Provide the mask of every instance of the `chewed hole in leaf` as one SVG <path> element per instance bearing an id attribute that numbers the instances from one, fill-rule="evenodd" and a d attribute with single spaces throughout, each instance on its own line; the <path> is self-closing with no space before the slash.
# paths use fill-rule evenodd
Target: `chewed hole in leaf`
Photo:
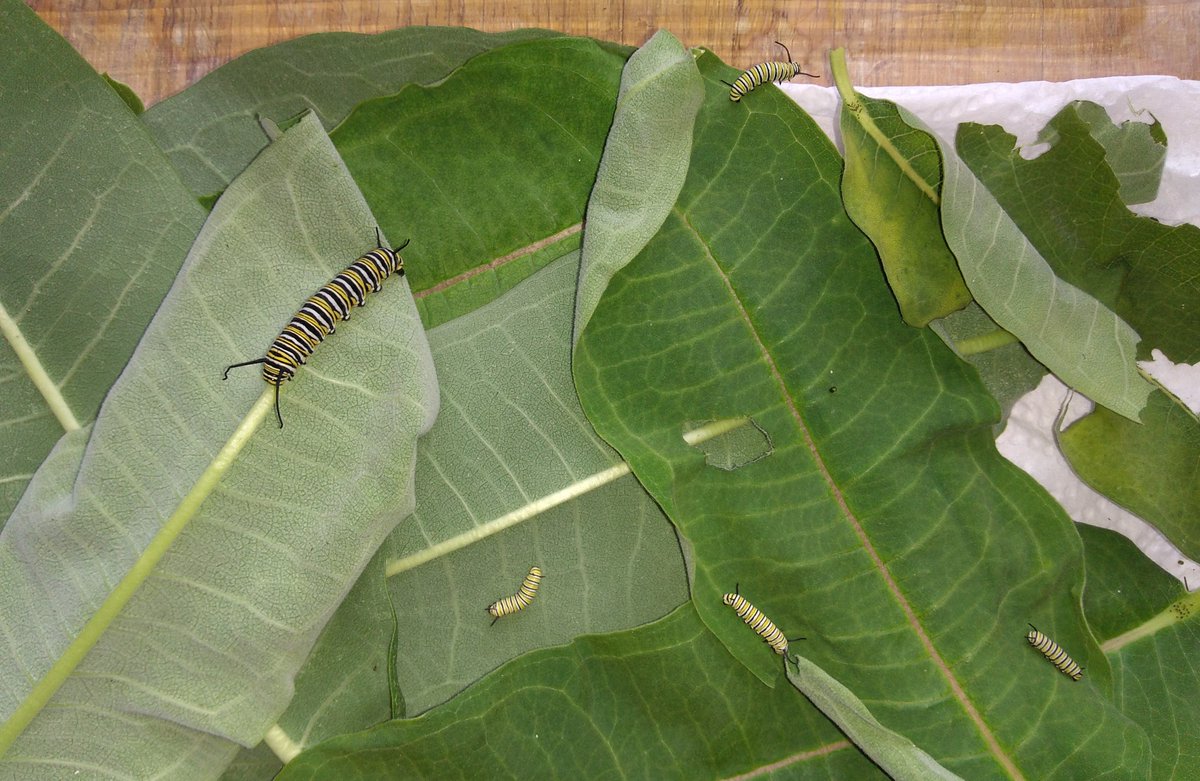
<path id="1" fill-rule="evenodd" d="M 773 452 L 773 443 L 767 432 L 750 417 L 700 421 L 686 421 L 683 426 L 683 438 L 688 444 L 704 453 L 707 465 L 728 471 L 734 470 L 767 457 Z"/>

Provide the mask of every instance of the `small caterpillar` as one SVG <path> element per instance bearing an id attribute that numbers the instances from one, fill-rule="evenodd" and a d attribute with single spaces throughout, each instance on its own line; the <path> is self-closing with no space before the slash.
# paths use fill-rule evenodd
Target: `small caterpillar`
<path id="1" fill-rule="evenodd" d="M 743 96 L 762 84 L 768 82 L 782 82 L 799 75 L 804 75 L 814 78 L 818 78 L 813 74 L 805 73 L 799 64 L 791 60 L 790 50 L 783 44 L 777 41 L 775 43 L 784 48 L 787 58 L 787 62 L 770 61 L 757 64 L 743 72 L 733 83 L 725 82 L 730 88 L 730 101 L 739 102 Z"/>
<path id="2" fill-rule="evenodd" d="M 735 588 L 735 593 L 726 593 L 723 597 L 724 604 L 731 606 L 740 618 L 756 632 L 777 654 L 786 656 L 789 640 L 778 627 L 759 610 L 737 592 L 741 588 Z"/>
<path id="3" fill-rule="evenodd" d="M 528 606 L 537 593 L 543 573 L 538 567 L 532 566 L 518 590 L 515 594 L 498 600 L 487 607 L 486 611 L 494 617 L 492 625 L 500 618 L 524 609 Z"/>
<path id="4" fill-rule="evenodd" d="M 1026 636 L 1029 643 L 1044 655 L 1064 674 L 1076 681 L 1080 680 L 1083 673 L 1081 668 L 1058 644 L 1030 624 L 1031 630 Z"/>

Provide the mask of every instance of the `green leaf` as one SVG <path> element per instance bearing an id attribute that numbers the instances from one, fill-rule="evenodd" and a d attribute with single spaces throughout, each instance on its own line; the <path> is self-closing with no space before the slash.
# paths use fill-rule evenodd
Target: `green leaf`
<path id="1" fill-rule="evenodd" d="M 136 115 L 144 113 L 145 107 L 139 96 L 127 85 L 112 78 L 109 74 L 106 73 L 101 75 L 105 81 L 117 94 L 132 112 Z"/>
<path id="2" fill-rule="evenodd" d="M 318 352 L 281 395 L 287 427 L 249 430 L 269 414 L 275 394 L 250 370 L 220 382 L 222 366 L 261 354 L 301 300 L 374 242 L 373 219 L 316 119 L 308 119 L 268 148 L 222 197 L 123 374 L 108 395 L 89 438 L 67 437 L 47 460 L 0 538 L 0 610 L 12 652 L 3 656 L 3 739 L 14 742 L 3 757 L 6 772 L 19 776 L 88 767 L 97 773 L 131 776 L 209 777 L 229 761 L 239 744 L 254 745 L 291 699 L 294 676 L 323 625 L 388 532 L 414 503 L 410 487 L 416 436 L 431 424 L 437 405 L 430 355 L 403 277 L 378 294 L 388 305 L 366 307 Z"/>
<path id="3" fill-rule="evenodd" d="M 938 208 L 942 181 L 941 164 L 937 145 L 931 136 L 906 125 L 899 115 L 895 103 L 867 98 L 854 92 L 849 82 L 841 49 L 833 54 L 833 73 L 844 103 L 839 122 L 846 156 L 841 191 L 847 213 L 875 246 L 905 322 L 919 328 L 964 307 L 972 299 L 954 257 L 943 238 Z"/>
<path id="4" fill-rule="evenodd" d="M 523 657 L 488 677 L 443 708 L 419 719 L 393 721 L 368 731 L 331 740 L 298 756 L 279 777 L 279 781 L 325 778 L 435 777 L 444 779 L 493 777 L 499 774 L 533 778 L 710 778 L 773 770 L 798 778 L 877 778 L 882 776 L 819 713 L 788 687 L 764 690 L 753 676 L 733 664 L 719 642 L 707 630 L 691 606 L 684 606 L 662 621 L 627 632 L 579 637 L 568 646 L 541 650 Z"/>
<path id="5" fill-rule="evenodd" d="M 282 765 L 276 756 L 264 742 L 254 748 L 241 751 L 228 766 L 225 771 L 220 777 L 221 781 L 263 781 L 275 778 Z"/>
<path id="6" fill-rule="evenodd" d="M 693 124 L 703 96 L 703 87 L 693 58 L 670 33 L 660 30 L 646 45 L 631 56 L 623 72 L 617 107 L 587 209 L 588 229 L 584 239 L 580 289 L 576 309 L 574 333 L 581 332 L 613 274 L 640 251 L 661 226 L 682 188 L 691 154 Z"/>
<path id="7" fill-rule="evenodd" d="M 880 724 L 858 698 L 844 686 L 810 661 L 799 656 L 794 659 L 796 670 L 785 664 L 788 680 L 812 702 L 875 761 L 892 779 L 922 781 L 929 779 L 958 779 L 910 741 Z"/>
<path id="8" fill-rule="evenodd" d="M 1034 359 L 1012 334 L 1002 329 L 974 302 L 962 310 L 930 324 L 930 328 L 958 353 L 960 357 L 972 364 L 979 372 L 981 379 L 1001 407 L 1003 421 L 1007 421 L 1012 407 L 1021 397 L 1036 388 L 1047 372 L 1046 368 Z"/>
<path id="9" fill-rule="evenodd" d="M 945 172 L 942 206 L 943 230 L 973 296 L 991 318 L 1018 338 L 1030 353 L 1065 383 L 1121 415 L 1136 421 L 1152 387 L 1139 373 L 1135 360 L 1139 335 L 1129 325 L 1088 292 L 1057 276 L 1021 227 L 948 145 L 939 140 Z M 915 117 L 901 112 L 910 125 L 918 123 Z"/>
<path id="10" fill-rule="evenodd" d="M 641 254 L 615 276 L 576 346 L 574 373 L 584 409 L 602 436 L 620 452 L 683 533 L 695 557 L 693 600 L 700 617 L 739 660 L 768 685 L 778 678 L 778 660 L 720 598 L 736 586 L 788 636 L 805 636 L 804 654 L 857 696 L 882 723 L 964 778 L 1147 777 L 1148 739 L 1107 700 L 1112 680 L 1081 613 L 1082 559 L 1074 524 L 1039 487 L 996 452 L 990 429 L 999 412 L 975 374 L 928 330 L 909 328 L 898 319 L 871 247 L 840 208 L 840 159 L 822 132 L 787 99 L 768 90 L 732 107 L 720 80 L 728 71 L 702 56 L 708 98 L 698 118 L 691 170 L 675 211 Z M 731 471 L 715 468 L 680 436 L 684 421 L 750 417 L 774 445 L 770 455 Z M 1066 643 L 1090 669 L 1082 684 L 1068 680 L 1031 649 L 1023 636 L 1031 619 Z"/>
<path id="11" fill-rule="evenodd" d="M 1153 525 L 1187 556 L 1200 559 L 1200 421 L 1181 403 L 1160 390 L 1151 395 L 1140 424 L 1135 424 L 1100 407 L 1059 434 L 1059 445 L 1075 472 L 1093 488 Z"/>
<path id="12" fill-rule="evenodd" d="M 171 282 L 205 216 L 137 121 L 101 77 L 21 1 L 0 1 L 0 117 L 0 269 L 4 282 L 0 290 L 0 392 L 5 443 L 0 461 L 0 521 L 9 517 L 33 473 L 61 436 L 93 421 L 101 401 L 126 363 Z"/>
<path id="13" fill-rule="evenodd" d="M 201 196 L 221 191 L 268 143 L 258 121 L 261 116 L 280 123 L 303 112 L 313 110 L 328 130 L 339 124 L 360 102 L 397 92 L 407 84 L 434 84 L 480 53 L 512 43 L 558 35 L 544 30 L 522 30 L 493 34 L 462 28 L 413 27 L 372 35 L 336 32 L 310 35 L 252 51 L 215 70 L 179 94 L 153 105 L 142 118 L 191 191 Z"/>
<path id="14" fill-rule="evenodd" d="M 1104 148 L 1106 163 L 1120 182 L 1120 195 L 1124 203 L 1131 205 L 1151 202 L 1157 195 L 1167 152 L 1166 139 L 1161 123 L 1125 122 L 1119 126 L 1114 124 L 1103 107 L 1088 101 L 1077 101 L 1064 110 L 1074 112 L 1078 119 L 1087 125 L 1089 134 Z M 1057 128 L 1053 120 L 1038 140 L 1053 145 L 1057 143 Z"/>
<path id="15" fill-rule="evenodd" d="M 561 38 L 513 45 L 477 56 L 434 88 L 407 88 L 395 96 L 363 103 L 331 136 L 388 234 L 415 239 L 406 254 L 410 278 L 420 300 L 424 322 L 429 328 L 478 308 L 539 268 L 579 247 L 584 211 L 610 125 L 625 59 L 588 39 Z"/>
<path id="16" fill-rule="evenodd" d="M 1142 338 L 1139 354 L 1145 358 L 1157 347 L 1175 362 L 1195 362 L 1200 360 L 1200 239 L 1200 228 L 1191 225 L 1169 226 L 1131 213 L 1122 202 L 1121 183 L 1110 169 L 1105 147 L 1092 136 L 1093 126 L 1081 112 L 1085 104 L 1072 104 L 1059 113 L 1044 132 L 1054 136 L 1054 146 L 1033 160 L 1025 160 L 1015 148 L 1015 138 L 996 126 L 961 125 L 957 140 L 959 154 L 1023 234 L 1060 279 L 1089 293 L 1133 327 Z M 1154 149 L 1142 157 L 1143 164 L 1153 167 L 1161 150 Z M 1091 359 L 1100 357 L 1089 349 Z"/>
<path id="17" fill-rule="evenodd" d="M 1080 525 L 1088 566 L 1088 586 L 1084 594 L 1084 607 L 1113 669 L 1115 702 L 1128 717 L 1144 726 L 1151 742 L 1152 764 L 1146 778 L 1183 778 L 1200 765 L 1200 733 L 1193 727 L 1200 722 L 1200 678 L 1195 673 L 1196 648 L 1200 647 L 1200 592 L 1186 593 L 1179 583 L 1143 556 L 1129 540 L 1109 530 Z"/>

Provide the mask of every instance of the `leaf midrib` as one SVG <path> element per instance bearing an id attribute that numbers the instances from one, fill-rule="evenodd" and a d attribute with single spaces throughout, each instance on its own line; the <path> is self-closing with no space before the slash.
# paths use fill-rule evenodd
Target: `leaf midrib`
<path id="1" fill-rule="evenodd" d="M 547 247 L 581 232 L 583 226 L 583 222 L 577 222 L 553 234 L 519 248 L 503 256 L 495 258 L 475 266 L 461 273 L 420 291 L 414 291 L 413 298 L 419 300 L 442 292 L 469 281 L 473 278 L 489 271 L 494 271 L 505 265 L 537 252 Z"/>
<path id="2" fill-rule="evenodd" d="M 1012 779 L 1024 778 L 1011 757 L 1001 747 L 999 742 L 925 631 L 912 606 L 872 543 L 861 523 L 849 506 L 843 493 L 824 462 L 822 455 L 776 362 L 726 271 L 713 255 L 707 242 L 685 214 L 676 207 L 673 211 L 692 234 L 698 245 L 705 248 L 705 258 L 723 283 L 748 333 L 757 347 L 779 390 L 779 394 L 809 450 L 817 470 L 829 490 L 843 517 L 849 524 L 893 598 L 902 610 L 909 625 L 935 667 L 946 681 L 954 698 L 976 727 L 989 751 Z"/>
<path id="3" fill-rule="evenodd" d="M 12 317 L 4 306 L 0 303 L 0 331 L 17 357 L 32 383 L 46 402 L 46 406 L 54 415 L 66 433 L 79 429 L 81 424 L 63 395 L 60 387 L 50 376 L 43 363 L 39 358 L 37 352 L 24 336 L 18 322 Z"/>

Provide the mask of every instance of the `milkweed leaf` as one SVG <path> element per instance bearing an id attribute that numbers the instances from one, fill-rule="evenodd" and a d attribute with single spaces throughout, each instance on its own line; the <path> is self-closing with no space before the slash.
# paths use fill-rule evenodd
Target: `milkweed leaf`
<path id="1" fill-rule="evenodd" d="M 840 189 L 847 213 L 874 244 L 905 322 L 919 328 L 960 309 L 972 299 L 942 232 L 938 207 L 942 182 L 940 153 L 932 137 L 905 124 L 890 101 L 870 99 L 853 91 L 840 48 L 833 54 L 833 73 L 843 100 L 840 123 L 846 161 Z"/>
<path id="2" fill-rule="evenodd" d="M 1159 390 L 1151 395 L 1139 425 L 1100 407 L 1070 426 L 1057 437 L 1062 451 L 1077 474 L 1092 487 L 1154 526 L 1188 557 L 1200 560 L 1200 421 L 1180 402 Z"/>
<path id="3" fill-rule="evenodd" d="M 1089 101 L 1077 101 L 1070 108 L 1089 129 L 1089 133 L 1104 149 L 1106 163 L 1120 183 L 1120 196 L 1124 203 L 1130 205 L 1148 203 L 1158 194 L 1167 152 L 1166 138 L 1161 123 L 1150 115 L 1151 122 L 1125 122 L 1118 126 L 1109 117 L 1103 107 Z M 1053 145 L 1058 131 L 1055 121 L 1038 140 Z"/>
<path id="4" fill-rule="evenodd" d="M 276 295 L 280 288 L 296 289 L 299 300 L 373 243 L 372 218 L 315 118 L 286 133 L 223 195 L 127 368 L 109 394 L 83 449 L 60 447 L 52 459 L 35 477 L 0 539 L 0 596 L 7 637 L 24 639 L 3 656 L 5 739 L 16 738 L 0 762 L 16 776 L 84 765 L 116 774 L 204 777 L 230 760 L 239 745 L 254 745 L 291 699 L 293 677 L 329 616 L 398 518 L 395 508 L 413 504 L 410 486 L 415 439 L 436 413 L 436 392 L 428 349 L 403 278 L 388 285 L 392 307 L 372 307 L 345 327 L 291 384 L 284 397 L 292 426 L 262 429 L 237 458 L 219 465 L 224 477 L 159 563 L 147 572 L 128 569 L 192 497 L 201 475 L 255 397 L 272 399 L 259 377 L 222 384 L 220 369 L 234 359 L 261 352 L 298 301 Z M 122 610 L 105 618 L 98 638 L 72 673 L 50 666 L 75 650 L 73 639 L 117 582 L 129 576 L 143 579 Z M 49 704 L 14 734 L 8 716 L 48 675 L 63 675 Z M 325 443 L 317 459 L 307 446 L 313 440 Z M 386 445 L 363 447 L 369 436 Z"/>
<path id="5" fill-rule="evenodd" d="M 773 768 L 818 777 L 873 779 L 884 777 L 810 705 L 787 687 L 765 690 L 748 671 L 729 664 L 728 653 L 700 621 L 691 605 L 685 605 L 659 622 L 625 632 L 580 637 L 565 646 L 540 650 L 514 661 L 444 707 L 420 719 L 399 720 L 325 742 L 296 757 L 281 773 L 278 781 L 297 781 L 328 777 L 433 776 L 463 779 L 494 775 L 497 768 L 512 768 L 515 775 L 546 778 L 559 777 L 693 778 L 726 777 L 767 769 L 763 757 L 782 757 Z"/>
<path id="6" fill-rule="evenodd" d="M 9 445 L 0 450 L 0 520 L 7 519 L 38 466 L 63 434 L 92 422 L 104 396 L 124 366 L 180 266 L 205 216 L 134 116 L 105 80 L 22 2 L 0 2 L 0 117 L 0 279 L 0 398 L 0 426 Z"/>
<path id="7" fill-rule="evenodd" d="M 1140 334 L 1139 357 L 1147 358 L 1155 347 L 1174 361 L 1192 363 L 1200 359 L 1200 280 L 1200 227 L 1189 224 L 1170 226 L 1134 214 L 1124 205 L 1121 182 L 1110 168 L 1107 151 L 1095 137 L 1097 118 L 1093 115 L 1098 106 L 1076 103 L 1063 108 L 1050 122 L 1045 132 L 1054 138 L 1053 144 L 1034 160 L 1026 160 L 1015 147 L 1015 139 L 999 127 L 967 123 L 959 128 L 956 144 L 961 157 L 1062 281 L 1088 292 Z M 1141 158 L 1146 166 L 1162 165 L 1156 151 L 1149 151 Z"/>
<path id="8" fill-rule="evenodd" d="M 925 779 L 958 779 L 958 776 L 948 771 L 908 739 L 886 728 L 876 720 L 862 702 L 848 689 L 801 655 L 786 667 L 788 680 L 801 691 L 828 717 L 859 746 L 864 748 L 879 767 L 895 780 L 910 779 L 917 781 Z"/>
<path id="9" fill-rule="evenodd" d="M 579 247 L 588 192 L 595 179 L 626 57 L 588 39 L 564 38 L 520 43 L 477 56 L 436 88 L 409 87 L 392 96 L 364 103 L 330 135 L 388 234 L 422 237 L 408 250 L 409 275 L 421 306 L 423 322 L 430 328 L 480 307 L 533 272 Z M 502 121 L 480 121 L 495 116 Z"/>
<path id="10" fill-rule="evenodd" d="M 942 207 L 944 233 L 974 298 L 993 320 L 1018 338 L 1031 354 L 1067 384 L 1125 417 L 1136 420 L 1153 386 L 1141 376 L 1136 365 L 1138 333 L 1092 295 L 1060 278 L 990 192 L 944 142 L 939 140 L 945 172 Z M 910 124 L 919 121 L 907 114 Z"/>
<path id="11" fill-rule="evenodd" d="M 1200 735 L 1191 727 L 1200 720 L 1200 677 L 1195 675 L 1195 650 L 1200 642 L 1200 591 L 1186 592 L 1182 584 L 1144 557 L 1128 539 L 1110 530 L 1083 525 L 1079 527 L 1088 563 L 1088 586 L 1084 593 L 1084 609 L 1097 634 L 1114 673 L 1114 700 L 1125 715 L 1146 727 L 1150 740 L 1152 762 L 1146 778 L 1176 778 L 1183 768 L 1196 767 L 1200 759 Z"/>
<path id="12" fill-rule="evenodd" d="M 314 34 L 251 51 L 209 73 L 180 93 L 152 105 L 142 118 L 191 191 L 200 197 L 223 190 L 268 143 L 258 121 L 264 117 L 280 123 L 312 110 L 328 130 L 334 128 L 361 102 L 395 93 L 408 84 L 430 84 L 438 82 L 475 55 L 510 43 L 556 36 L 555 32 L 529 29 L 490 34 L 464 28 L 412 27 L 372 35 L 344 32 Z"/>
<path id="13" fill-rule="evenodd" d="M 692 146 L 692 130 L 704 91 L 693 58 L 669 32 L 659 30 L 646 45 L 632 55 L 624 69 L 615 115 L 587 208 L 588 229 L 583 246 L 580 287 L 576 306 L 575 331 L 577 335 L 588 319 L 613 273 L 635 256 L 661 226 L 676 199 L 686 177 Z"/>

